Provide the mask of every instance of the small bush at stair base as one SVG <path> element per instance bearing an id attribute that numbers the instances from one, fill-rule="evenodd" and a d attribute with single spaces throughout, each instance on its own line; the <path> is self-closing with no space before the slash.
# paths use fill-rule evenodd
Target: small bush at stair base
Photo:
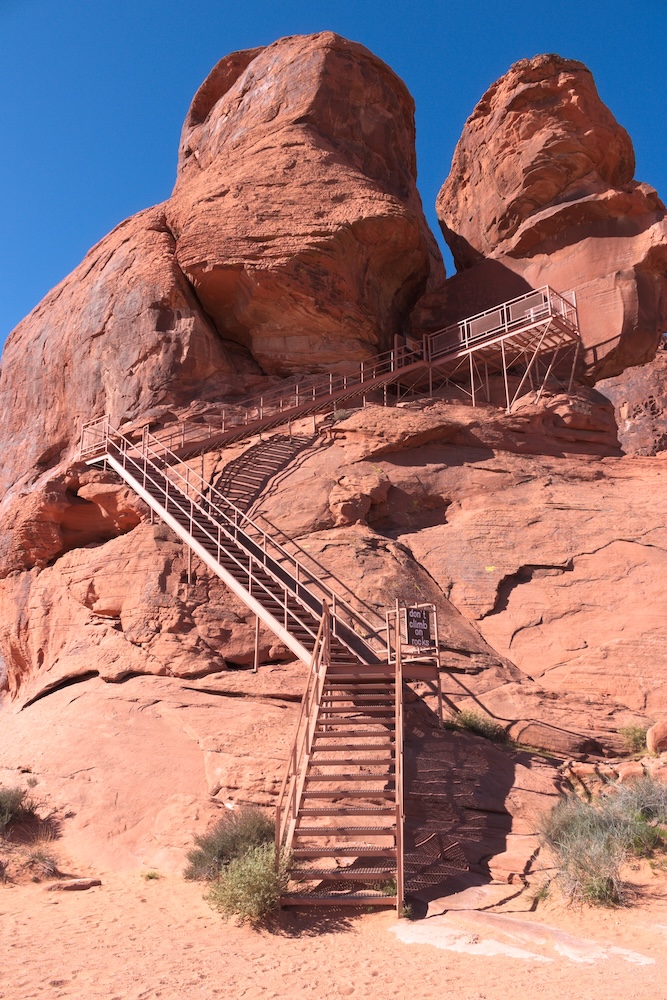
<path id="1" fill-rule="evenodd" d="M 274 823 L 256 807 L 244 807 L 237 810 L 226 810 L 223 816 L 209 832 L 195 837 L 196 847 L 187 854 L 188 865 L 184 873 L 185 878 L 191 880 L 214 880 L 224 867 L 233 860 L 244 856 L 249 849 L 265 844 L 273 842 L 275 834 Z"/>
<path id="2" fill-rule="evenodd" d="M 234 858 L 225 866 L 212 884 L 206 899 L 226 916 L 235 916 L 244 921 L 258 922 L 277 909 L 281 893 L 286 890 L 288 881 L 287 862 L 283 860 L 276 870 L 275 859 L 275 846 L 271 843 L 265 843 L 248 849 L 243 856 Z"/>
<path id="3" fill-rule="evenodd" d="M 465 729 L 492 741 L 501 743 L 508 742 L 507 732 L 503 726 L 488 716 L 473 710 L 462 710 L 456 716 L 453 723 L 458 727 Z"/>
<path id="4" fill-rule="evenodd" d="M 569 898 L 576 902 L 609 905 L 623 903 L 626 895 L 621 877 L 621 866 L 631 857 L 648 857 L 665 846 L 665 830 L 659 825 L 667 822 L 667 788 L 648 778 L 628 785 L 612 786 L 606 795 L 591 802 L 584 802 L 574 797 L 569 797 L 561 801 L 544 820 L 542 832 L 544 840 L 555 856 L 558 871 L 556 878 Z"/>

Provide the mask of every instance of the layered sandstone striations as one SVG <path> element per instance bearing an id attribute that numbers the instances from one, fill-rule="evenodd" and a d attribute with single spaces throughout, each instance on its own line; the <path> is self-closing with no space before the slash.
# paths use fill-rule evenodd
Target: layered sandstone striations
<path id="1" fill-rule="evenodd" d="M 438 196 L 437 209 L 443 232 L 452 250 L 459 274 L 448 283 L 448 298 L 440 320 L 458 319 L 545 283 L 560 291 L 576 290 L 588 377 L 594 380 L 619 374 L 625 367 L 650 361 L 667 326 L 667 212 L 656 191 L 634 180 L 635 161 L 631 140 L 598 96 L 591 73 L 582 63 L 550 55 L 518 62 L 485 93 L 468 120 L 454 155 L 451 171 Z"/>
<path id="2" fill-rule="evenodd" d="M 426 223 L 416 187 L 414 103 L 405 86 L 386 65 L 362 46 L 325 31 L 319 35 L 283 39 L 267 48 L 224 58 L 197 92 L 183 128 L 177 181 L 167 212 L 179 263 L 220 332 L 250 348 L 265 370 L 282 373 L 333 365 L 389 349 L 394 335 L 401 333 L 415 302 L 426 289 L 444 281 L 440 252 Z"/>

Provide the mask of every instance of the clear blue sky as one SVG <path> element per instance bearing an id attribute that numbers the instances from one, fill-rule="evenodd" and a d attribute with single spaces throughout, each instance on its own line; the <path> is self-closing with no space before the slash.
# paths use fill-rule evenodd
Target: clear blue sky
<path id="1" fill-rule="evenodd" d="M 422 0 L 391 4 L 383 0 L 91 0 L 0 0 L 0 171 L 2 250 L 0 273 L 0 342 L 45 293 L 75 266 L 90 247 L 122 219 L 169 196 L 174 181 L 177 146 L 181 125 L 193 94 L 216 61 L 231 50 L 267 44 L 284 35 L 330 29 L 366 45 L 389 64 L 406 82 L 417 104 L 419 186 L 429 220 L 435 231 L 434 199 L 449 170 L 452 153 L 465 120 L 484 90 L 517 59 L 548 51 L 584 61 L 594 73 L 601 96 L 634 139 L 638 175 L 667 198 L 667 104 L 665 100 L 665 54 L 667 35 L 667 0 L 568 0 L 527 2 Z"/>

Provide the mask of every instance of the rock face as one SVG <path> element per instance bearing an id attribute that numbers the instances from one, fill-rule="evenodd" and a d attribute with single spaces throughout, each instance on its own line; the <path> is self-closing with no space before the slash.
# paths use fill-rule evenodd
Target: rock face
<path id="1" fill-rule="evenodd" d="M 242 371 L 259 370 L 234 344 L 227 348 L 176 262 L 174 240 L 166 221 L 163 206 L 145 211 L 122 224 L 91 250 L 76 270 L 59 284 L 11 334 L 4 348 L 0 378 L 0 441 L 3 457 L 0 473 L 0 490 L 5 490 L 27 474 L 30 480 L 71 456 L 83 421 L 107 412 L 115 422 L 145 414 L 158 403 L 184 404 L 195 395 L 222 394 L 242 383 Z"/>
<path id="2" fill-rule="evenodd" d="M 445 279 L 441 256 L 424 218 L 416 187 L 414 104 L 405 86 L 386 65 L 361 46 L 327 31 L 317 35 L 282 39 L 266 49 L 234 54 L 219 62 L 195 97 L 183 128 L 177 181 L 167 212 L 179 263 L 220 332 L 248 347 L 265 370 L 279 373 L 332 365 L 389 349 L 394 335 L 401 333 L 416 300 L 427 288 Z"/>
<path id="3" fill-rule="evenodd" d="M 48 295 L 14 331 L 5 345 L 0 376 L 0 491 L 72 458 L 82 421 L 108 412 L 115 422 L 148 416 L 154 407 L 182 406 L 194 399 L 220 399 L 246 391 L 258 373 L 308 370 L 377 353 L 392 346 L 421 293 L 445 280 L 441 255 L 426 223 L 415 183 L 414 104 L 405 86 L 388 67 L 366 49 L 330 33 L 284 39 L 265 49 L 232 54 L 219 62 L 196 95 L 184 125 L 177 182 L 171 199 L 124 222 L 88 253 L 81 265 Z"/>
<path id="4" fill-rule="evenodd" d="M 667 213 L 655 190 L 633 179 L 635 162 L 631 139 L 600 100 L 590 71 L 581 63 L 551 55 L 518 62 L 484 95 L 468 120 L 454 155 L 451 171 L 437 198 L 438 217 L 460 273 L 448 283 L 447 303 L 439 320 L 452 321 L 546 283 L 561 292 L 576 289 L 588 375 L 593 380 L 619 374 L 625 367 L 650 361 L 667 326 Z"/>
<path id="5" fill-rule="evenodd" d="M 597 387 L 614 405 L 620 443 L 625 453 L 643 456 L 652 456 L 667 450 L 667 349 L 664 341 L 655 358 L 647 364 L 629 369 L 616 377 L 602 380 Z"/>

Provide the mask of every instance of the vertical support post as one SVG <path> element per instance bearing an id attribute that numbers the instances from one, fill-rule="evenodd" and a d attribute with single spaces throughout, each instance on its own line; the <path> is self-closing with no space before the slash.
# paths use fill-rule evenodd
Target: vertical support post
<path id="1" fill-rule="evenodd" d="M 187 582 L 189 587 L 191 585 L 192 575 L 192 551 L 189 545 L 187 547 Z"/>
<path id="2" fill-rule="evenodd" d="M 258 673 L 259 655 L 260 622 L 259 616 L 255 615 L 255 620 L 254 650 L 253 673 Z"/>
<path id="3" fill-rule="evenodd" d="M 400 625 L 400 609 L 398 599 L 396 605 L 396 651 L 395 674 L 395 721 L 396 759 L 395 770 L 396 792 L 396 900 L 397 912 L 400 916 L 404 901 L 404 856 L 403 833 L 404 816 L 403 811 L 403 682 Z"/>
<path id="4" fill-rule="evenodd" d="M 473 356 L 472 351 L 469 354 L 470 377 L 471 381 L 471 391 L 472 405 L 474 408 L 476 404 L 475 389 L 475 376 L 474 369 Z"/>
<path id="5" fill-rule="evenodd" d="M 510 405 L 507 371 L 505 348 L 505 344 L 504 340 L 501 340 L 501 346 L 502 364 L 506 403 L 506 410 L 509 414 L 511 403 Z"/>
<path id="6" fill-rule="evenodd" d="M 568 395 L 572 392 L 573 383 L 576 371 L 576 367 L 578 360 L 580 349 L 580 341 L 581 340 L 577 339 L 570 376 L 568 384 Z"/>

